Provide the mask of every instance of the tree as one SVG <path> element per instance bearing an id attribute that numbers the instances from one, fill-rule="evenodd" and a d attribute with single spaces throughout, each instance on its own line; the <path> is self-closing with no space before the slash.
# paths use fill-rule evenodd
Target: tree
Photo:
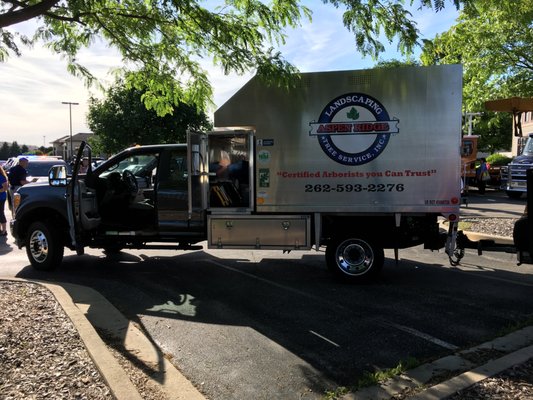
<path id="1" fill-rule="evenodd" d="M 11 145 L 9 151 L 9 156 L 11 157 L 15 157 L 21 154 L 21 149 L 17 142 L 15 140 Z"/>
<path id="2" fill-rule="evenodd" d="M 53 151 L 53 147 L 49 147 L 41 146 L 36 150 L 35 154 L 46 155 L 52 152 Z"/>
<path id="3" fill-rule="evenodd" d="M 20 149 L 21 154 L 27 154 L 29 151 L 29 149 L 27 145 L 22 145 L 21 150 Z"/>
<path id="4" fill-rule="evenodd" d="M 379 60 L 374 67 L 375 68 L 396 68 L 401 67 L 420 66 L 421 64 L 420 62 L 412 58 L 409 57 L 404 60 L 390 59 L 392 60 Z"/>
<path id="5" fill-rule="evenodd" d="M 495 113 L 489 112 L 483 114 L 479 119 L 473 129 L 473 133 L 479 136 L 478 146 L 479 150 L 488 152 L 492 154 L 502 149 L 509 150 L 512 144 L 512 116 L 508 113 Z"/>
<path id="6" fill-rule="evenodd" d="M 194 107 L 183 103 L 173 109 L 172 114 L 168 114 L 163 117 L 158 116 L 154 110 L 147 110 L 141 100 L 144 93 L 138 89 L 127 88 L 122 81 L 118 81 L 107 92 L 107 97 L 103 100 L 91 98 L 89 104 L 89 111 L 87 117 L 89 127 L 95 134 L 95 140 L 91 143 L 95 148 L 97 152 L 108 154 L 118 152 L 126 147 L 138 144 L 177 143 L 185 143 L 187 129 L 198 130 L 206 130 L 212 128 L 205 114 Z"/>
<path id="7" fill-rule="evenodd" d="M 195 105 L 204 110 L 212 95 L 207 73 L 200 67 L 199 58 L 209 57 L 226 72 L 254 71 L 269 82 L 276 81 L 280 84 L 290 84 L 295 69 L 273 47 L 284 42 L 284 29 L 297 26 L 303 18 L 310 18 L 311 10 L 301 4 L 303 0 L 271 0 L 268 4 L 263 0 L 219 0 L 217 7 L 203 8 L 200 1 L 189 0 L 159 1 L 122 0 L 104 0 L 87 2 L 75 0 L 34 0 L 30 1 L 0 0 L 0 62 L 10 55 L 22 53 L 19 46 L 43 41 L 51 50 L 66 58 L 70 72 L 85 79 L 88 84 L 94 83 L 94 77 L 86 67 L 78 63 L 76 56 L 80 49 L 88 46 L 100 39 L 119 51 L 124 61 L 123 73 L 127 86 L 142 91 L 145 105 L 163 116 L 181 102 Z M 344 8 L 343 21 L 345 27 L 354 33 L 356 48 L 364 54 L 369 54 L 376 58 L 384 49 L 384 45 L 377 39 L 382 32 L 389 42 L 397 38 L 399 50 L 408 55 L 418 43 L 419 33 L 409 11 L 404 8 L 404 0 L 361 1 L 345 0 L 322 0 L 336 7 Z M 13 30 L 16 23 L 34 19 L 39 25 L 33 37 L 28 38 Z M 433 7 L 437 12 L 444 7 L 445 0 L 419 0 L 420 7 Z M 472 0 L 452 0 L 456 7 Z"/>
<path id="8" fill-rule="evenodd" d="M 10 150 L 9 146 L 7 142 L 3 142 L 3 143 L 0 149 L 0 159 L 5 160 L 7 160 L 10 156 L 9 150 Z"/>
<path id="9" fill-rule="evenodd" d="M 438 64 L 461 63 L 464 69 L 463 83 L 463 103 L 466 111 L 472 112 L 485 111 L 484 102 L 493 99 L 519 96 L 530 97 L 533 92 L 533 57 L 531 51 L 533 44 L 533 11 L 530 0 L 497 1 L 493 0 L 478 0 L 471 3 L 461 11 L 457 24 L 446 32 L 425 43 L 421 58 L 424 64 Z M 476 126 L 475 133 L 480 135 L 480 147 L 485 150 L 509 149 L 511 145 L 511 116 L 505 113 L 487 113 Z"/>
<path id="10" fill-rule="evenodd" d="M 484 111 L 483 103 L 488 100 L 513 96 L 530 96 L 533 91 L 533 55 L 531 51 L 533 44 L 533 10 L 530 0 L 497 1 L 493 0 L 477 0 L 469 4 L 461 12 L 456 25 L 433 40 L 425 42 L 422 57 L 423 64 L 439 64 L 462 63 L 464 68 L 464 102 L 468 111 Z"/>

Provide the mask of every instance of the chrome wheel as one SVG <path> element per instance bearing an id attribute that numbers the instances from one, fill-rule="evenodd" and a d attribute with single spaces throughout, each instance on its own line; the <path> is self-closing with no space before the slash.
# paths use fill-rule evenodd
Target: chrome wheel
<path id="1" fill-rule="evenodd" d="M 355 282 L 358 281 L 363 281 L 369 278 L 375 277 L 380 271 L 384 262 L 384 255 L 383 248 L 373 241 L 365 238 L 343 237 L 345 238 L 337 238 L 331 241 L 326 249 L 326 259 L 328 267 L 337 277 L 343 280 Z"/>
<path id="2" fill-rule="evenodd" d="M 356 239 L 348 239 L 341 243 L 337 248 L 335 253 L 337 264 L 342 271 L 350 275 L 360 275 L 366 273 L 371 267 L 374 261 L 374 253 L 370 245 L 364 241 Z"/>
<path id="3" fill-rule="evenodd" d="M 48 240 L 45 234 L 41 230 L 37 230 L 32 232 L 29 241 L 29 250 L 32 257 L 36 262 L 41 263 L 45 261 L 48 257 L 49 249 L 48 244 Z"/>
<path id="4" fill-rule="evenodd" d="M 25 245 L 28 258 L 34 268 L 40 270 L 51 270 L 55 268 L 60 264 L 63 257 L 64 251 L 63 243 L 61 239 L 62 235 L 60 228 L 56 226 L 50 221 L 38 221 L 31 224 L 27 232 Z"/>

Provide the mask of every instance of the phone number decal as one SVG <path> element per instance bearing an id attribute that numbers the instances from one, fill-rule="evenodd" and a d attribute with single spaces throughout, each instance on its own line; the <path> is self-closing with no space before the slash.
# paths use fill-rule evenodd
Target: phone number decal
<path id="1" fill-rule="evenodd" d="M 354 192 L 403 192 L 405 188 L 404 184 L 369 184 L 365 185 L 359 184 L 339 184 L 335 185 L 323 184 L 317 184 L 313 185 L 309 184 L 305 184 L 305 192 L 314 192 L 331 193 Z"/>

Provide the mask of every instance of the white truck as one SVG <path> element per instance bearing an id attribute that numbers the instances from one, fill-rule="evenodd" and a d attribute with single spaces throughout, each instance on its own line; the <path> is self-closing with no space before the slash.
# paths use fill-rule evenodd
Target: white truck
<path id="1" fill-rule="evenodd" d="M 51 169 L 49 186 L 29 185 L 19 190 L 12 230 L 19 246 L 26 246 L 29 259 L 35 268 L 51 269 L 62 260 L 64 246 L 82 253 L 85 246 L 115 250 L 126 248 L 199 248 L 194 245 L 206 240 L 208 248 L 302 250 L 326 246 L 326 264 L 337 277 L 354 281 L 376 276 L 384 264 L 384 248 L 398 249 L 421 245 L 430 250 L 443 249 L 447 236 L 453 244 L 453 228 L 448 235 L 439 230 L 439 218 L 457 221 L 459 215 L 461 174 L 460 167 L 462 69 L 459 65 L 303 73 L 296 87 L 290 90 L 265 85 L 257 78 L 252 79 L 214 113 L 215 131 L 208 133 L 189 133 L 187 145 L 153 145 L 127 149 L 83 176 L 74 171 L 70 178 L 62 167 Z M 48 210 L 40 197 L 54 191 L 64 200 Z"/>

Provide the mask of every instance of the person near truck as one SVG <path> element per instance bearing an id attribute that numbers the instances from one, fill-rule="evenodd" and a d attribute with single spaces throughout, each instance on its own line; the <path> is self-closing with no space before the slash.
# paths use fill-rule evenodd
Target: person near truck
<path id="1" fill-rule="evenodd" d="M 27 180 L 27 169 L 29 161 L 26 157 L 21 157 L 17 165 L 13 166 L 9 171 L 9 183 L 13 192 L 15 192 L 19 187 L 31 182 Z"/>
<path id="2" fill-rule="evenodd" d="M 8 178 L 6 173 L 0 165 L 0 236 L 7 236 L 7 231 L 6 227 L 7 221 L 4 210 L 5 206 L 5 203 L 7 199 L 8 183 Z"/>
<path id="3" fill-rule="evenodd" d="M 79 174 L 87 174 L 89 166 L 89 161 L 88 157 L 83 157 L 79 168 Z"/>
<path id="4" fill-rule="evenodd" d="M 481 158 L 480 163 L 481 161 L 480 165 L 476 170 L 476 177 L 478 188 L 479 195 L 480 194 L 484 194 L 487 182 L 490 181 L 489 166 L 489 164 L 487 163 L 485 158 Z"/>

